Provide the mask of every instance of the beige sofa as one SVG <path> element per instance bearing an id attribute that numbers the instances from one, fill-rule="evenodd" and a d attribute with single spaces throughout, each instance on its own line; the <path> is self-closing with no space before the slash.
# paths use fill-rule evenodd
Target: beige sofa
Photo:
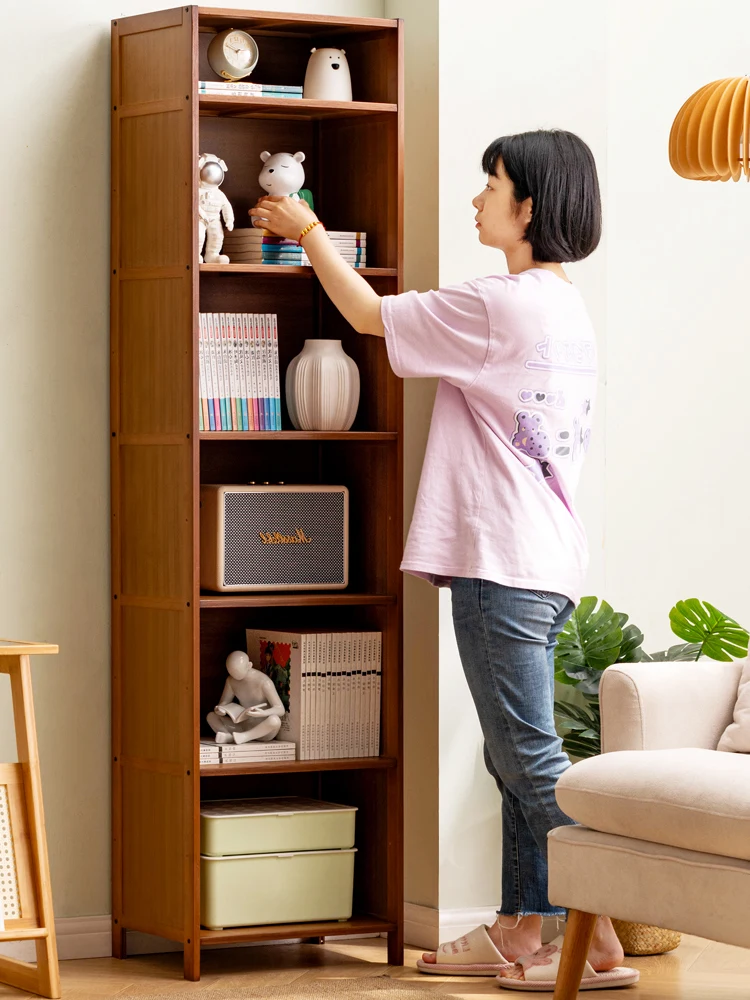
<path id="1" fill-rule="evenodd" d="M 696 662 L 617 665 L 605 671 L 601 687 L 603 755 L 574 764 L 559 781 L 556 792 L 560 807 L 581 825 L 557 828 L 549 834 L 549 899 L 554 905 L 568 907 L 570 912 L 555 1000 L 575 999 L 597 914 L 659 926 L 750 948 L 750 755 L 716 751 L 716 746 L 732 715 L 743 663 Z"/>

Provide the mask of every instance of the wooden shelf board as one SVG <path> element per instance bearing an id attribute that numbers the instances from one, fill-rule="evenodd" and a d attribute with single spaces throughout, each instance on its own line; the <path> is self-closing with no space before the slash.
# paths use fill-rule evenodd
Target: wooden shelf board
<path id="1" fill-rule="evenodd" d="M 246 762 L 226 764 L 201 764 L 200 769 L 201 777 L 281 773 L 302 773 L 328 771 L 357 770 L 378 770 L 395 768 L 397 762 L 394 757 L 380 756 L 379 757 L 339 758 L 320 760 L 304 760 L 269 762 Z"/>
<path id="2" fill-rule="evenodd" d="M 397 929 L 395 924 L 377 917 L 365 916 L 354 916 L 350 920 L 254 926 L 256 927 L 228 928 L 224 930 L 212 930 L 201 928 L 200 933 L 201 945 L 239 943 L 246 941 L 270 941 L 297 938 L 322 937 L 374 933 L 383 933 Z"/>
<path id="3" fill-rule="evenodd" d="M 304 266 L 269 264 L 208 264 L 204 263 L 199 265 L 201 273 L 248 274 L 256 274 L 265 276 L 302 277 L 310 278 L 314 277 L 314 269 L 310 266 Z M 366 267 L 355 269 L 358 274 L 367 277 L 398 277 L 398 270 L 394 268 L 384 268 Z"/>
<path id="4" fill-rule="evenodd" d="M 199 433 L 199 440 L 204 441 L 321 441 L 378 442 L 394 441 L 398 439 L 398 432 L 394 431 L 204 431 Z"/>
<path id="5" fill-rule="evenodd" d="M 277 592 L 200 594 L 200 608 L 227 608 L 289 606 L 355 606 L 392 605 L 396 603 L 395 595 L 364 594 L 341 592 Z"/>
<path id="6" fill-rule="evenodd" d="M 200 115 L 206 115 L 251 118 L 289 118 L 308 121 L 335 118 L 361 117 L 376 114 L 396 114 L 397 104 L 353 101 L 349 102 L 323 101 L 295 98 L 224 94 L 208 94 L 200 93 L 199 98 Z"/>

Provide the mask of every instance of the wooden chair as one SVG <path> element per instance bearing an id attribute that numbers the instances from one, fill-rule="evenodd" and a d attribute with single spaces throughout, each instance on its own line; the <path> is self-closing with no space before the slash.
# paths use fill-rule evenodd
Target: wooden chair
<path id="1" fill-rule="evenodd" d="M 37 965 L 0 956 L 0 981 L 24 991 L 59 999 L 61 992 L 43 808 L 29 656 L 40 654 L 57 654 L 57 645 L 0 640 L 0 672 L 10 676 L 17 749 L 18 763 L 0 763 L 0 942 L 33 940 L 36 947 Z"/>

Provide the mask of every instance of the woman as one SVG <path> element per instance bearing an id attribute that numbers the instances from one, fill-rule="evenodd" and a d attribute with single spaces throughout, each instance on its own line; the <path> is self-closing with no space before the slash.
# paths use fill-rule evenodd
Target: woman
<path id="1" fill-rule="evenodd" d="M 594 333 L 583 300 L 560 263 L 581 260 L 596 249 L 601 235 L 601 210 L 596 167 L 589 147 L 575 135 L 562 131 L 536 131 L 496 139 L 481 160 L 488 184 L 473 201 L 480 243 L 504 251 L 509 271 L 435 291 L 381 297 L 339 255 L 315 216 L 303 202 L 265 197 L 250 213 L 254 222 L 281 236 L 300 240 L 328 296 L 357 332 L 385 337 L 390 365 L 399 377 L 439 377 L 429 440 L 402 569 L 451 589 L 454 624 L 461 659 L 485 738 L 484 759 L 503 796 L 503 898 L 496 922 L 424 956 L 417 966 L 425 973 L 486 975 L 497 971 L 500 985 L 511 987 L 526 975 L 518 959 L 540 951 L 542 916 L 564 916 L 547 898 L 546 835 L 552 828 L 573 822 L 557 807 L 553 788 L 570 763 L 554 730 L 554 644 L 579 598 L 588 560 L 585 533 L 572 502 L 587 445 L 597 376 Z M 614 969 L 624 956 L 609 919 L 600 918 L 588 959 L 596 974 Z M 548 965 L 548 948 L 535 965 Z M 600 985 L 613 985 L 610 975 Z"/>

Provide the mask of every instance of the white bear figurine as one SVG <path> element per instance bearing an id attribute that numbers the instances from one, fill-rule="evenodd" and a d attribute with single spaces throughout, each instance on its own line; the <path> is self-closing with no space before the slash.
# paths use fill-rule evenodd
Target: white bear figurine
<path id="1" fill-rule="evenodd" d="M 298 191 L 304 186 L 305 174 L 302 163 L 305 159 L 305 154 L 299 151 L 293 154 L 282 152 L 271 155 L 268 151 L 262 151 L 260 157 L 264 164 L 258 178 L 260 186 L 269 194 L 275 196 L 290 196 L 295 200 L 300 201 Z"/>
<path id="2" fill-rule="evenodd" d="M 228 169 L 223 160 L 213 154 L 199 154 L 199 262 L 229 264 L 229 257 L 221 253 L 224 237 L 221 220 L 223 216 L 225 227 L 230 231 L 234 228 L 234 215 L 232 207 L 226 195 L 220 190 L 220 186 Z M 206 245 L 204 256 L 203 252 L 204 240 Z"/>
<path id="3" fill-rule="evenodd" d="M 334 48 L 313 48 L 309 58 L 303 88 L 303 98 L 308 99 L 334 101 L 352 101 L 351 77 L 345 50 Z"/>

